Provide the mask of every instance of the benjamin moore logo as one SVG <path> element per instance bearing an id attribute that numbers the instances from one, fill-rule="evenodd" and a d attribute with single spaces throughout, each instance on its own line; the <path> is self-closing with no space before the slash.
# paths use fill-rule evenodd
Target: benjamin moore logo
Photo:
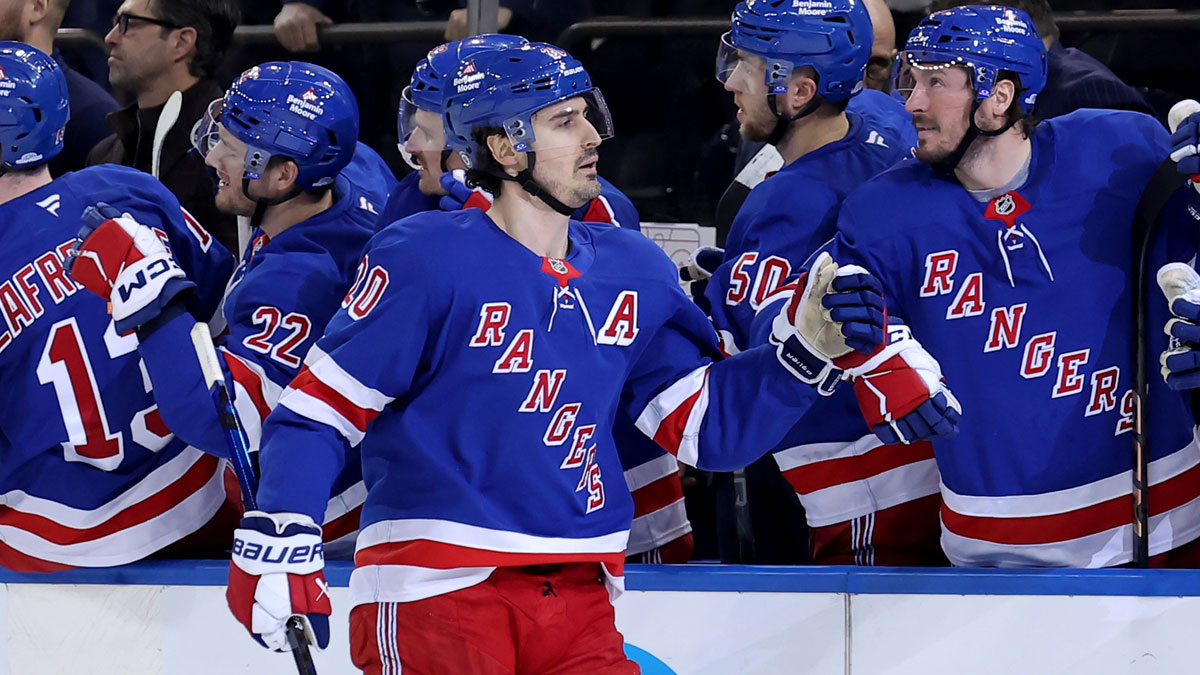
<path id="1" fill-rule="evenodd" d="M 640 666 L 642 675 L 677 675 L 677 673 L 662 661 L 647 651 L 625 642 L 624 647 L 626 656 Z"/>

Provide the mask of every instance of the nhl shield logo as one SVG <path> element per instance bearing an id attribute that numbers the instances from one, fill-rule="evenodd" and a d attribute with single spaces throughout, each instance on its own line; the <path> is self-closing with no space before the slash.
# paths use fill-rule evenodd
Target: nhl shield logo
<path id="1" fill-rule="evenodd" d="M 1011 193 L 1006 193 L 996 200 L 995 209 L 997 215 L 1004 216 L 1010 215 L 1015 210 L 1016 205 Z"/>
<path id="2" fill-rule="evenodd" d="M 549 266 L 553 272 L 559 275 L 563 275 L 567 273 L 568 269 L 565 263 L 562 259 L 554 258 L 546 258 Z"/>

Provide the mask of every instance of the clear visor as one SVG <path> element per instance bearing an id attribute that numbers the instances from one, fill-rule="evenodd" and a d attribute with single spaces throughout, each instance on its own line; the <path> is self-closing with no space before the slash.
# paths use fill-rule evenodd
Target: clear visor
<path id="1" fill-rule="evenodd" d="M 518 119 L 506 123 L 505 127 L 510 140 L 518 151 L 535 151 L 540 158 L 565 155 L 580 151 L 585 145 L 598 143 L 613 136 L 614 132 L 610 111 L 600 90 L 593 88 L 583 94 L 554 103 L 534 113 L 531 118 L 531 130 L 526 130 L 524 122 Z"/>
<path id="2" fill-rule="evenodd" d="M 402 151 L 408 154 L 419 152 L 441 151 L 447 147 L 442 117 L 434 112 L 417 107 L 412 101 L 409 89 L 406 87 L 402 93 L 399 114 L 399 141 Z"/>
<path id="3" fill-rule="evenodd" d="M 716 79 L 730 89 L 742 93 L 766 93 L 766 69 L 765 62 L 761 57 L 739 50 L 732 44 L 730 33 L 726 32 L 721 38 L 716 61 Z"/>
<path id="4" fill-rule="evenodd" d="M 917 86 L 917 78 L 915 73 L 919 72 L 928 73 L 946 70 L 955 66 L 955 64 L 944 62 L 918 61 L 905 52 L 900 52 L 894 59 L 892 74 L 892 91 L 893 95 L 903 101 L 907 101 L 912 95 Z"/>
<path id="5" fill-rule="evenodd" d="M 209 103 L 204 115 L 195 123 L 192 129 L 191 136 L 192 145 L 205 160 L 220 141 L 218 121 L 221 113 L 223 100 L 217 99 Z"/>

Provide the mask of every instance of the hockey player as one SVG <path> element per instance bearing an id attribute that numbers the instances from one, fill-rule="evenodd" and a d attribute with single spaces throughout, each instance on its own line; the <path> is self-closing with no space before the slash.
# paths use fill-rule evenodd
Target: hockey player
<path id="1" fill-rule="evenodd" d="M 279 395 L 300 370 L 303 357 L 320 336 L 350 288 L 366 241 L 374 231 L 379 195 L 370 194 L 340 174 L 352 160 L 359 131 L 357 104 L 351 90 L 337 75 L 321 67 L 301 62 L 273 62 L 247 69 L 196 126 L 194 144 L 219 179 L 215 205 L 224 213 L 251 218 L 254 228 L 250 246 L 229 285 L 222 308 L 226 329 L 218 338 L 218 347 L 252 453 L 258 449 L 262 422 L 278 402 Z M 228 450 L 213 405 L 196 406 L 207 386 L 196 362 L 182 363 L 178 355 L 189 350 L 193 318 L 173 305 L 154 324 L 141 326 L 139 350 L 158 394 L 160 410 L 166 425 L 194 446 L 218 455 Z M 357 462 L 349 460 L 324 514 L 325 532 L 330 541 L 354 531 L 364 492 Z M 83 246 L 105 251 L 104 230 L 97 230 Z"/>
<path id="2" fill-rule="evenodd" d="M 738 104 L 742 138 L 769 141 L 782 155 L 783 168 L 751 190 L 734 220 L 722 261 L 705 290 L 712 318 L 730 354 L 767 341 L 770 329 L 769 317 L 779 310 L 773 299 L 793 272 L 834 234 L 838 208 L 848 192 L 907 156 L 909 144 L 874 116 L 847 111 L 847 104 L 860 88 L 870 51 L 871 24 L 865 6 L 852 0 L 793 5 L 764 0 L 748 0 L 734 10 L 731 30 L 722 39 L 717 75 Z M 930 444 L 890 436 L 885 443 L 866 426 L 852 387 L 846 387 L 814 404 L 774 453 L 775 460 L 802 503 L 809 526 L 809 552 L 815 564 L 933 565 L 945 563 L 939 544 L 937 473 Z"/>
<path id="3" fill-rule="evenodd" d="M 516 36 L 495 34 L 472 37 L 436 47 L 416 66 L 410 84 L 402 93 L 398 127 L 404 151 L 414 157 L 419 170 L 409 176 L 388 202 L 380 221 L 382 226 L 418 212 L 440 208 L 449 211 L 470 207 L 488 210 L 493 198 L 480 188 L 470 189 L 464 181 L 462 160 L 448 146 L 443 123 L 442 93 L 447 77 L 461 61 L 477 51 L 526 44 L 527 40 Z M 627 551 L 631 562 L 682 563 L 689 561 L 693 548 L 692 528 L 686 513 L 682 485 L 676 460 L 643 435 L 624 414 L 618 414 L 613 433 L 634 503 L 634 518 Z M 640 232 L 640 219 L 631 201 L 601 177 L 601 194 L 571 214 L 574 220 L 608 223 Z"/>
<path id="4" fill-rule="evenodd" d="M 1133 549 L 1131 432 L 1135 423 L 1131 387 L 1131 223 L 1145 185 L 1168 153 L 1167 134 L 1153 118 L 1139 113 L 1085 110 L 1037 124 L 1029 116 L 1046 77 L 1046 51 L 1027 14 L 1010 8 L 974 5 L 931 14 L 911 33 L 904 48 L 900 87 L 919 134 L 918 162 L 905 162 L 868 182 L 844 201 L 832 250 L 838 262 L 862 264 L 883 278 L 890 317 L 901 318 L 908 327 L 894 331 L 887 351 L 893 363 L 924 363 L 924 383 L 912 382 L 917 391 L 937 380 L 936 357 L 966 412 L 958 437 L 933 441 L 942 483 L 942 547 L 955 566 L 1102 567 L 1130 563 Z M 1190 544 L 1200 535 L 1200 454 L 1184 402 L 1160 382 L 1152 383 L 1146 428 L 1150 451 L 1150 551 L 1152 564 L 1195 564 Z M 1168 251 L 1171 260 L 1189 259 L 1196 253 L 1193 242 Z"/>
<path id="5" fill-rule="evenodd" d="M 579 62 L 554 46 L 536 43 L 475 53 L 454 69 L 444 101 L 451 141 L 476 181 L 498 197 L 490 210 L 428 211 L 391 225 L 373 238 L 364 257 L 365 274 L 265 426 L 259 511 L 248 514 L 235 538 L 228 597 L 233 614 L 265 645 L 284 650 L 283 621 L 304 614 L 318 644 L 326 644 L 328 605 L 317 527 L 329 483 L 341 468 L 346 447 L 361 441 L 368 494 L 352 580 L 351 651 L 356 665 L 370 673 L 400 670 L 478 673 L 548 672 L 633 673 L 637 667 L 625 659 L 609 598 L 622 588 L 625 543 L 633 510 L 609 431 L 618 408 L 627 411 L 642 431 L 686 462 L 717 470 L 738 467 L 769 449 L 836 373 L 833 365 L 873 348 L 882 319 L 869 276 L 821 261 L 776 324 L 777 346 L 764 346 L 715 363 L 717 342 L 709 322 L 680 289 L 672 263 L 652 242 L 625 229 L 569 220 L 573 210 L 600 193 L 595 171 L 600 141 L 612 133 L 605 103 Z"/>
<path id="6" fill-rule="evenodd" d="M 118 166 L 92 167 L 51 180 L 47 163 L 62 150 L 63 128 L 69 116 L 66 79 L 53 58 L 23 43 L 0 42 L 1 113 L 6 121 L 0 128 L 0 222 L 4 223 L 0 241 L 0 313 L 0 480 L 0 567 L 20 571 L 48 571 L 73 567 L 104 567 L 128 563 L 153 555 L 205 555 L 221 549 L 220 541 L 236 523 L 236 511 L 226 500 L 224 461 L 188 445 L 164 426 L 151 385 L 144 377 L 133 326 L 162 312 L 170 297 L 179 310 L 204 321 L 214 313 L 234 260 L 181 206 L 174 196 L 149 174 Z M 90 258 L 75 262 L 74 276 L 97 282 L 111 302 L 112 313 L 68 278 L 68 259 L 86 207 L 100 201 L 153 227 L 136 240 L 115 241 L 117 260 L 130 262 L 121 275 L 109 275 L 113 268 L 98 269 Z M 210 400 L 202 392 L 198 406 Z"/>
<path id="7" fill-rule="evenodd" d="M 380 218 L 381 227 L 419 212 L 440 208 L 448 211 L 471 207 L 487 210 L 493 197 L 486 192 L 466 186 L 464 179 L 465 166 L 446 143 L 441 117 L 441 96 L 447 70 L 454 68 L 460 57 L 479 50 L 528 43 L 523 37 L 500 34 L 490 34 L 471 37 L 435 47 L 415 68 L 409 85 L 402 93 L 398 117 L 399 150 L 414 170 L 391 196 Z M 632 202 L 616 187 L 601 177 L 602 193 L 578 209 L 573 216 L 576 220 L 608 223 L 640 231 L 640 219 Z"/>

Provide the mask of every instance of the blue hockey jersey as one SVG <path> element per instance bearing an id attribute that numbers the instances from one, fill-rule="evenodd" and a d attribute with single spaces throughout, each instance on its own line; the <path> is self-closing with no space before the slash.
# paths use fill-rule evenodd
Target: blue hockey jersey
<path id="1" fill-rule="evenodd" d="M 587 561 L 602 562 L 619 588 L 632 506 L 610 433 L 618 407 L 636 421 L 638 428 L 687 463 L 714 470 L 738 468 L 769 450 L 816 394 L 781 367 L 772 349 L 763 346 L 719 363 L 712 326 L 679 287 L 674 265 L 653 242 L 621 228 L 572 221 L 569 230 L 572 250 L 565 260 L 539 257 L 498 228 L 484 212 L 470 209 L 456 212 L 427 212 L 387 227 L 371 240 L 364 259 L 368 272 L 307 357 L 302 372 L 281 397 L 264 430 L 259 508 L 321 516 L 329 481 L 340 472 L 346 447 L 361 442 L 367 496 L 351 585 L 354 602 L 409 601 L 472 586 L 501 566 Z"/>
<path id="2" fill-rule="evenodd" d="M 771 321 L 792 291 L 777 291 L 799 269 L 810 255 L 834 236 L 839 209 L 846 195 L 869 179 L 910 156 L 911 144 L 898 130 L 899 125 L 915 136 L 910 122 L 895 117 L 895 110 L 908 115 L 891 97 L 870 90 L 852 98 L 865 113 L 846 112 L 851 127 L 845 137 L 798 158 L 753 188 L 735 217 L 727 242 L 724 259 L 707 288 L 714 324 L 724 337 L 723 345 L 730 354 L 767 341 Z M 774 453 L 779 467 L 800 498 L 810 528 L 833 525 L 937 493 L 939 480 L 929 443 L 885 447 L 866 426 L 852 387 L 842 386 L 834 395 L 817 400 Z M 882 543 L 889 533 L 876 532 L 876 543 Z M 891 113 L 883 120 L 876 117 L 880 110 Z M 905 541 L 915 541 L 905 532 Z"/>
<path id="3" fill-rule="evenodd" d="M 224 356 L 227 380 L 233 383 L 234 401 L 253 452 L 258 450 L 263 422 L 277 403 L 281 392 L 300 370 L 304 356 L 321 335 L 358 275 L 366 274 L 358 266 L 364 246 L 373 233 L 379 208 L 375 197 L 359 188 L 344 171 L 335 182 L 332 207 L 271 237 L 255 229 L 249 248 L 230 282 L 222 308 L 227 330 L 216 339 L 219 353 Z M 228 448 L 212 405 L 197 407 L 197 392 L 207 391 L 198 364 L 180 362 L 179 353 L 189 349 L 192 318 L 180 315 L 153 333 L 139 347 L 158 393 L 160 409 L 168 427 L 196 447 L 218 455 L 227 455 Z M 358 510 L 365 495 L 358 462 L 351 458 L 333 487 L 324 522 L 327 541 L 356 530 Z"/>
<path id="4" fill-rule="evenodd" d="M 1129 563 L 1132 549 L 1132 428 L 1131 223 L 1145 184 L 1169 152 L 1166 133 L 1154 119 L 1137 113 L 1083 110 L 1042 123 L 1034 129 L 1028 179 L 1020 186 L 985 203 L 978 202 L 956 181 L 919 162 L 906 162 L 867 183 L 844 202 L 832 251 L 837 261 L 864 265 L 882 280 L 890 315 L 900 317 L 941 365 L 947 382 L 962 404 L 963 416 L 957 438 L 933 442 L 943 485 L 943 548 L 953 563 L 965 566 L 1047 566 L 1100 567 Z M 1186 402 L 1151 375 L 1149 418 L 1151 555 L 1171 550 L 1200 536 L 1200 454 Z M 1169 260 L 1189 260 L 1196 254 L 1196 223 L 1190 218 L 1162 234 L 1170 244 L 1157 246 L 1150 273 Z M 1157 314 L 1150 326 L 1165 324 L 1165 302 L 1155 288 L 1149 302 Z M 1166 339 L 1154 328 L 1150 353 L 1157 356 Z"/>
<path id="5" fill-rule="evenodd" d="M 188 445 L 165 427 L 156 407 L 156 394 L 143 374 L 136 335 L 118 336 L 103 302 L 72 282 L 64 270 L 64 256 L 74 245 L 84 207 L 103 201 L 154 228 L 197 287 L 187 303 L 193 316 L 206 321 L 214 312 L 234 263 L 230 254 L 181 207 L 175 197 L 150 175 L 125 167 L 103 165 L 64 175 L 48 185 L 0 205 L 0 217 L 6 225 L 0 233 L 0 311 L 5 316 L 0 333 L 0 523 L 0 567 L 39 571 L 72 567 L 110 566 L 136 561 L 196 531 L 212 517 L 226 498 L 223 461 Z"/>
<path id="6" fill-rule="evenodd" d="M 888 94 L 872 89 L 863 89 L 852 97 L 847 106 L 847 110 L 871 119 L 899 138 L 907 156 L 910 149 L 916 147 L 918 140 L 915 128 L 912 123 L 912 117 L 903 104 Z"/>

